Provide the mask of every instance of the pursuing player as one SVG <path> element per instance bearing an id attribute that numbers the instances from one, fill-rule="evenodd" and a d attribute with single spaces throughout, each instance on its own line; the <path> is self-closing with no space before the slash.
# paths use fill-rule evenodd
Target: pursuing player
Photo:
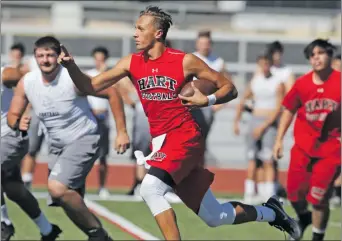
<path id="1" fill-rule="evenodd" d="M 143 179 L 146 173 L 145 165 L 138 165 L 138 164 L 134 155 L 134 152 L 138 150 L 142 151 L 146 156 L 151 152 L 150 147 L 151 136 L 149 130 L 149 124 L 141 102 L 140 102 L 138 94 L 131 80 L 127 77 L 121 80 L 117 84 L 118 90 L 119 90 L 125 104 L 129 105 L 133 110 L 133 120 L 132 143 L 131 153 L 130 157 L 133 162 L 134 160 L 135 171 L 135 175 L 133 180 L 133 184 L 130 189 L 127 193 L 127 195 L 135 195 L 139 196 L 140 194 L 139 190 Z"/>
<path id="2" fill-rule="evenodd" d="M 335 180 L 334 185 L 334 190 L 333 195 L 330 201 L 330 205 L 331 204 L 333 208 L 342 206 L 341 205 L 341 189 L 342 175 L 341 175 Z M 332 68 L 336 70 L 337 71 L 341 71 L 341 54 L 339 54 L 335 56 L 332 62 Z"/>
<path id="3" fill-rule="evenodd" d="M 11 46 L 9 56 L 9 61 L 8 66 L 13 67 L 15 68 L 20 67 L 24 70 L 24 68 L 22 68 L 24 55 L 25 55 L 25 48 L 23 44 L 21 43 L 16 43 Z"/>
<path id="4" fill-rule="evenodd" d="M 291 69 L 283 63 L 282 59 L 284 51 L 284 47 L 279 41 L 275 41 L 267 45 L 266 55 L 268 56 L 271 61 L 272 67 L 271 66 L 271 71 L 273 75 L 277 75 L 281 78 L 284 83 L 285 87 L 285 91 L 288 92 L 291 88 L 295 82 L 295 78 L 293 73 Z"/>
<path id="5" fill-rule="evenodd" d="M 126 76 L 130 76 L 138 92 L 150 125 L 150 130 L 152 138 L 152 153 L 147 157 L 143 157 L 142 153 L 135 153 L 141 162 L 145 161 L 151 166 L 142 183 L 140 193 L 156 220 L 166 240 L 180 240 L 180 234 L 177 225 L 175 213 L 164 196 L 168 191 L 174 189 L 176 193 L 188 207 L 194 211 L 208 226 L 215 227 L 227 224 L 238 224 L 253 221 L 269 222 L 273 226 L 286 231 L 294 237 L 298 237 L 300 230 L 297 223 L 286 214 L 277 198 L 273 197 L 261 206 L 251 206 L 237 202 L 219 203 L 210 190 L 210 186 L 215 175 L 200 165 L 200 151 L 204 144 L 199 127 L 193 119 L 188 107 L 201 107 L 228 102 L 237 97 L 237 92 L 230 79 L 210 68 L 204 62 L 194 55 L 185 53 L 165 46 L 166 35 L 172 23 L 172 18 L 158 7 L 150 6 L 141 12 L 136 24 L 136 29 L 134 35 L 137 49 L 142 52 L 129 55 L 123 58 L 111 69 L 93 78 L 89 77 L 82 73 L 65 48 L 60 57 L 60 61 L 67 69 L 76 86 L 84 93 L 93 94 L 114 84 Z M 192 97 L 179 96 L 182 87 L 194 77 L 212 82 L 219 88 L 213 95 L 205 96 L 193 85 L 195 93 Z M 181 100 L 187 101 L 183 106 Z"/>
<path id="6" fill-rule="evenodd" d="M 272 154 L 272 150 L 276 136 L 277 130 L 277 123 L 279 115 L 281 111 L 281 105 L 284 95 L 285 88 L 282 79 L 277 75 L 273 75 L 270 70 L 271 64 L 267 56 L 260 56 L 257 61 L 262 71 L 253 78 L 248 86 L 246 91 L 237 108 L 234 124 L 234 131 L 237 136 L 240 133 L 239 124 L 246 99 L 253 98 L 254 104 L 250 126 L 249 133 L 247 136 L 247 157 L 249 161 L 247 172 L 247 178 L 245 181 L 245 188 L 244 201 L 248 203 L 253 203 L 255 196 L 255 186 L 257 166 L 256 164 L 257 159 L 262 160 L 263 172 L 264 174 L 262 178 L 264 180 L 259 180 L 258 189 L 259 197 L 264 201 L 264 199 L 276 194 L 275 176 L 274 167 Z"/>
<path id="7" fill-rule="evenodd" d="M 107 163 L 107 159 L 109 151 L 109 136 L 110 132 L 109 123 L 108 100 L 106 99 L 92 96 L 88 96 L 88 101 L 90 105 L 92 112 L 96 118 L 99 128 L 101 137 L 99 147 L 100 145 L 99 168 L 98 176 L 99 178 L 99 189 L 98 193 L 100 197 L 104 199 L 108 198 L 110 194 L 108 190 L 105 188 L 105 184 L 108 170 Z M 95 61 L 95 68 L 84 72 L 90 76 L 95 76 L 103 72 L 108 69 L 106 62 L 109 56 L 108 50 L 104 47 L 97 47 L 92 50 L 92 56 Z M 118 133 L 118 137 L 120 138 L 120 133 Z"/>
<path id="8" fill-rule="evenodd" d="M 18 124 L 28 103 L 32 104 L 33 109 L 46 129 L 49 138 L 50 150 L 48 189 L 53 201 L 50 205 L 60 205 L 69 217 L 85 234 L 89 236 L 89 240 L 111 240 L 99 221 L 89 210 L 82 199 L 85 191 L 85 180 L 99 154 L 99 145 L 100 137 L 97 122 L 89 107 L 85 94 L 76 89 L 66 69 L 59 65 L 57 60 L 61 50 L 59 41 L 53 37 L 47 36 L 39 39 L 35 42 L 34 54 L 40 69 L 29 72 L 19 81 L 7 116 L 8 124 L 14 131 L 22 130 Z M 125 119 L 122 101 L 114 86 L 95 94 L 100 97 L 109 98 L 109 102 L 117 124 L 120 128 L 118 132 L 126 130 Z M 127 149 L 127 142 L 117 143 L 116 150 Z"/>
<path id="9" fill-rule="evenodd" d="M 332 68 L 336 70 L 337 71 L 341 71 L 341 54 L 339 54 L 335 56 L 332 62 Z"/>
<path id="10" fill-rule="evenodd" d="M 14 131 L 8 127 L 7 117 L 11 101 L 13 97 L 13 87 L 15 87 L 22 76 L 25 72 L 17 65 L 18 68 L 9 67 L 1 68 L 1 146 L 1 239 L 7 241 L 14 235 L 14 227 L 8 216 L 6 204 L 5 205 L 4 193 L 6 193 L 7 197 L 14 202 L 19 205 L 22 210 L 35 222 L 39 229 L 42 236 L 41 240 L 55 240 L 61 232 L 59 227 L 50 223 L 40 209 L 37 201 L 33 195 L 26 189 L 21 177 L 20 167 L 20 163 L 27 151 L 28 145 L 27 131 L 30 118 L 27 110 L 17 122 L 16 125 L 20 128 L 21 132 Z"/>
<path id="11" fill-rule="evenodd" d="M 214 55 L 212 52 L 212 46 L 211 31 L 200 31 L 198 35 L 196 42 L 196 52 L 192 53 L 206 63 L 209 67 L 220 73 L 227 74 L 225 71 L 225 64 L 223 59 Z M 200 126 L 202 135 L 203 135 L 204 139 L 203 157 L 202 164 L 205 165 L 205 152 L 207 148 L 207 139 L 209 135 L 212 125 L 214 121 L 214 115 L 217 110 L 218 105 L 211 106 L 190 110 L 197 124 Z"/>
<path id="12" fill-rule="evenodd" d="M 279 158 L 282 154 L 283 138 L 296 113 L 297 113 L 294 130 L 295 143 L 291 151 L 291 159 L 288 174 L 287 186 L 288 198 L 291 202 L 297 214 L 302 231 L 312 222 L 313 226 L 312 230 L 313 234 L 312 240 L 323 240 L 329 217 L 329 198 L 331 194 L 333 182 L 339 173 L 341 162 L 341 144 L 339 139 L 340 135 L 340 129 L 336 128 L 332 131 L 328 133 L 321 133 L 323 124 L 328 114 L 340 108 L 341 98 L 341 73 L 332 69 L 331 64 L 334 47 L 328 41 L 320 39 L 316 39 L 307 46 L 304 51 L 305 57 L 309 60 L 313 70 L 299 78 L 284 99 L 283 104 L 285 108 L 280 121 L 277 137 L 274 148 L 274 157 Z M 308 208 L 308 203 L 312 204 L 313 208 L 312 215 Z"/>

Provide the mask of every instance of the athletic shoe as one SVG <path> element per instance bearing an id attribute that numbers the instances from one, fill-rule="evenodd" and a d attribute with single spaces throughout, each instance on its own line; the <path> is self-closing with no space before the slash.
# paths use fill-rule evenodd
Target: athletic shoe
<path id="1" fill-rule="evenodd" d="M 113 240 L 106 231 L 102 228 L 97 228 L 99 229 L 94 229 L 89 231 L 88 234 L 88 241 L 113 241 Z"/>
<path id="2" fill-rule="evenodd" d="M 296 240 L 297 240 L 302 236 L 301 229 L 298 223 L 286 213 L 282 206 L 282 204 L 279 200 L 277 196 L 271 196 L 273 197 L 269 198 L 267 202 L 262 205 L 271 209 L 275 212 L 276 216 L 274 221 L 273 222 L 269 222 L 270 225 L 282 231 L 286 231 L 290 236 Z"/>
<path id="3" fill-rule="evenodd" d="M 108 199 L 110 196 L 110 191 L 109 193 L 108 189 L 104 188 L 101 188 L 99 191 L 99 197 L 102 199 Z"/>
<path id="4" fill-rule="evenodd" d="M 4 222 L 1 222 L 1 240 L 4 241 L 9 241 L 12 236 L 14 235 L 15 231 L 14 226 L 11 224 L 9 224 L 9 225 Z"/>
<path id="5" fill-rule="evenodd" d="M 288 239 L 289 240 L 297 240 L 295 241 L 301 240 L 304 233 L 306 229 L 311 223 L 304 224 L 301 222 L 300 221 L 297 217 L 296 219 L 295 219 L 299 226 L 301 230 L 301 236 L 297 239 L 292 238 L 294 237 L 289 236 Z"/>
<path id="6" fill-rule="evenodd" d="M 62 232 L 62 231 L 57 225 L 53 224 L 52 225 L 52 231 L 47 235 L 41 235 L 41 241 L 53 241 L 57 239 Z"/>

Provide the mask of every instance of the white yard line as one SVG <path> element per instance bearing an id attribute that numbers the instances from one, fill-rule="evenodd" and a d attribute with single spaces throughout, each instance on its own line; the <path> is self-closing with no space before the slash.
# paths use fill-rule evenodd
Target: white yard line
<path id="1" fill-rule="evenodd" d="M 118 226 L 126 232 L 137 238 L 141 240 L 159 240 L 158 238 L 147 232 L 121 216 L 109 210 L 103 206 L 93 201 L 91 201 L 87 199 L 85 199 L 86 204 L 89 208 L 90 209 L 98 215 L 101 216 L 112 223 L 113 224 Z"/>
<path id="2" fill-rule="evenodd" d="M 120 229 L 129 234 L 135 238 L 139 240 L 159 240 L 158 238 L 147 232 L 142 229 L 134 224 L 123 217 L 113 212 L 101 205 L 95 202 L 95 200 L 90 200 L 93 198 L 98 195 L 86 195 L 85 202 L 89 209 L 97 215 L 102 217 L 108 221 L 109 222 L 119 227 Z M 45 198 L 49 195 L 48 194 L 47 192 L 35 192 L 33 193 L 36 198 Z M 103 200 L 98 198 L 97 198 L 97 200 Z M 118 198 L 120 199 L 119 200 L 123 201 L 123 199 Z"/>

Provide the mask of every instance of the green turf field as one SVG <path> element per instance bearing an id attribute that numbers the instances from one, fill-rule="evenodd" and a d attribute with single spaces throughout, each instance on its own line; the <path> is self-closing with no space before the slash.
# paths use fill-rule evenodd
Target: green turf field
<path id="1" fill-rule="evenodd" d="M 217 228 L 209 228 L 195 215 L 182 204 L 174 204 L 173 206 L 175 209 L 183 240 L 284 240 L 283 233 L 271 227 L 266 223 L 253 223 L 235 226 L 225 226 Z M 97 201 L 97 203 L 123 217 L 130 221 L 141 228 L 145 231 L 161 239 L 163 239 L 160 232 L 146 205 L 142 202 Z M 52 222 L 57 224 L 62 228 L 63 232 L 59 240 L 86 240 L 86 236 L 82 232 L 77 229 L 60 208 L 48 208 L 44 199 L 39 199 L 40 205 L 48 218 Z M 12 240 L 38 240 L 40 237 L 38 230 L 35 225 L 16 205 L 7 200 L 9 211 L 9 215 L 13 222 L 16 228 L 16 234 Z M 341 234 L 340 217 L 341 209 L 334 209 L 331 215 L 331 223 L 327 231 L 326 240 L 340 240 Z M 101 220 L 107 230 L 115 240 L 130 240 L 135 239 L 131 235 L 123 231 L 114 225 L 101 218 Z M 311 236 L 309 228 L 305 235 L 305 239 L 310 240 Z M 288 206 L 287 210 L 292 210 Z"/>
<path id="2" fill-rule="evenodd" d="M 195 214 L 182 204 L 174 204 L 173 206 L 175 209 L 179 226 L 181 231 L 182 239 L 187 240 L 266 240 L 284 240 L 284 236 L 282 232 L 268 225 L 268 223 L 252 223 L 240 225 L 228 226 L 223 226 L 216 228 L 207 227 Z M 127 203 L 100 201 L 99 203 L 121 215 L 127 218 L 144 229 L 157 237 L 162 238 L 161 234 L 157 226 L 148 209 L 144 203 Z M 327 231 L 326 240 L 340 240 L 341 234 L 341 227 L 330 226 Z M 337 209 L 332 212 L 331 221 L 338 223 L 340 223 L 340 218 L 341 210 Z M 305 234 L 305 239 L 311 239 L 310 229 Z M 286 210 L 291 210 L 291 208 L 287 206 Z"/>
<path id="3" fill-rule="evenodd" d="M 51 207 L 47 207 L 45 199 L 39 199 L 39 203 L 41 208 L 48 218 L 50 222 L 54 223 L 60 226 L 63 231 L 59 239 L 62 240 L 87 240 L 87 236 L 85 235 L 70 221 L 61 208 Z M 40 236 L 39 231 L 36 226 L 22 210 L 15 204 L 7 200 L 9 216 L 14 224 L 16 230 L 15 235 L 11 240 L 39 240 Z M 104 226 L 109 233 L 117 240 L 135 240 L 132 236 L 120 230 L 119 228 L 100 218 Z"/>

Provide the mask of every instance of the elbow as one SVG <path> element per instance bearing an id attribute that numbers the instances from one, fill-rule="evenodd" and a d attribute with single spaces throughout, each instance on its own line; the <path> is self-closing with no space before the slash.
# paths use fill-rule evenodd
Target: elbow
<path id="1" fill-rule="evenodd" d="M 96 91 L 96 89 L 91 85 L 87 86 L 83 86 L 81 90 L 81 91 L 87 95 L 90 95 L 95 96 L 101 91 Z"/>
<path id="2" fill-rule="evenodd" d="M 238 92 L 235 86 L 233 86 L 232 94 L 232 98 L 235 99 L 238 97 Z"/>
<path id="3" fill-rule="evenodd" d="M 235 86 L 234 87 L 234 84 L 229 92 L 228 96 L 229 100 L 227 101 L 230 101 L 236 99 L 238 96 L 238 92 Z"/>

